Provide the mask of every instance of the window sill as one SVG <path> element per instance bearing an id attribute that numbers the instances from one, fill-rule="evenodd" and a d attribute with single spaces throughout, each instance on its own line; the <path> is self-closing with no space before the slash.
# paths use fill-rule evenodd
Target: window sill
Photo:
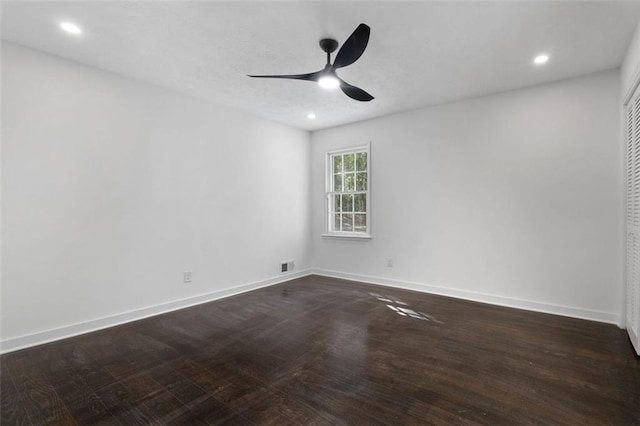
<path id="1" fill-rule="evenodd" d="M 354 233 L 350 234 L 340 233 L 341 234 L 335 233 L 325 233 L 320 235 L 323 237 L 328 238 L 346 239 L 361 240 L 369 240 L 371 239 L 371 235 L 365 234 L 356 234 Z"/>

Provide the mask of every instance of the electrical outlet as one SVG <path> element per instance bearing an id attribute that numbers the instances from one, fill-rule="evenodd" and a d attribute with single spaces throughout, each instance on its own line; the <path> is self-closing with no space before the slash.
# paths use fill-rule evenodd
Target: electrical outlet
<path id="1" fill-rule="evenodd" d="M 184 283 L 191 283 L 192 281 L 192 271 L 184 271 L 183 275 L 183 279 Z"/>
<path id="2" fill-rule="evenodd" d="M 391 257 L 390 257 L 386 259 L 387 267 L 393 267 L 394 265 L 394 259 Z"/>

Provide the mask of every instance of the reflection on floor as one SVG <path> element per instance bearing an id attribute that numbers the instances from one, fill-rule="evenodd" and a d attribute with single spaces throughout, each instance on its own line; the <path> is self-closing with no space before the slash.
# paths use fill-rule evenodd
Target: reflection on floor
<path id="1" fill-rule="evenodd" d="M 437 320 L 429 315 L 422 312 L 417 312 L 412 309 L 408 308 L 408 304 L 400 300 L 396 300 L 391 296 L 383 296 L 376 293 L 368 293 L 379 301 L 391 303 L 392 304 L 386 304 L 387 307 L 395 312 L 399 315 L 421 320 L 430 321 L 436 322 L 440 324 L 445 324 L 442 322 Z M 403 305 L 401 306 L 395 306 L 397 305 Z"/>

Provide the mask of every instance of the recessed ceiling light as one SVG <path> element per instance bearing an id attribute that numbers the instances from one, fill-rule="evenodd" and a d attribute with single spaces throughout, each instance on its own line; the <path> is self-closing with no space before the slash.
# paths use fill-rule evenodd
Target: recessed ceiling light
<path id="1" fill-rule="evenodd" d="M 82 32 L 81 28 L 77 25 L 71 22 L 61 22 L 60 25 L 61 29 L 70 34 L 76 35 L 80 35 Z"/>
<path id="2" fill-rule="evenodd" d="M 541 65 L 549 61 L 549 56 L 546 54 L 541 54 L 537 56 L 536 56 L 533 61 L 536 65 Z"/>
<path id="3" fill-rule="evenodd" d="M 313 113 L 309 113 L 307 116 L 308 119 L 315 119 L 316 117 L 317 116 Z"/>
<path id="4" fill-rule="evenodd" d="M 338 79 L 334 77 L 330 76 L 324 76 L 324 77 L 319 78 L 318 83 L 322 88 L 327 89 L 336 89 L 339 85 L 340 83 Z"/>

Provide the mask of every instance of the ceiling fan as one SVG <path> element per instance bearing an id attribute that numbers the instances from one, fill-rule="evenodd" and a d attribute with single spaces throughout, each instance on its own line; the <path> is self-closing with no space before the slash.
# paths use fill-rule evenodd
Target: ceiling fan
<path id="1" fill-rule="evenodd" d="M 330 59 L 331 54 L 339 46 L 336 40 L 327 38 L 321 39 L 319 43 L 321 48 L 327 55 L 327 62 L 323 70 L 306 74 L 282 75 L 248 75 L 249 77 L 260 78 L 273 78 L 290 79 L 312 81 L 316 82 L 322 87 L 328 89 L 334 89 L 338 87 L 348 96 L 353 99 L 365 102 L 370 101 L 375 98 L 365 91 L 355 86 L 348 84 L 337 76 L 336 69 L 344 67 L 353 64 L 363 53 L 368 43 L 370 32 L 370 27 L 365 24 L 360 24 L 344 43 L 338 52 L 332 65 Z"/>

